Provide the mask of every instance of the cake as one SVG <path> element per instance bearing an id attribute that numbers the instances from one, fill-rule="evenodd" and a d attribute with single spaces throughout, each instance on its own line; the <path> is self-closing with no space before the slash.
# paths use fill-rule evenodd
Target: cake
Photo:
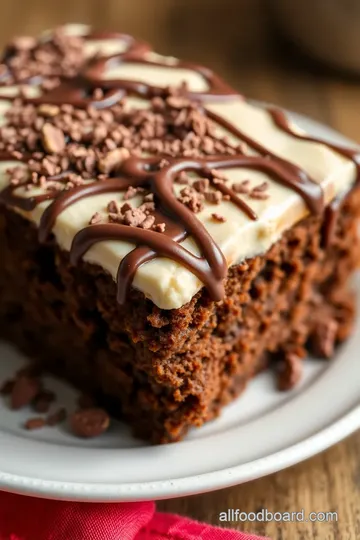
<path id="1" fill-rule="evenodd" d="M 181 440 L 190 428 L 215 418 L 225 404 L 240 394 L 255 375 L 269 366 L 276 371 L 280 390 L 293 387 L 301 377 L 302 362 L 308 351 L 331 359 L 338 344 L 350 336 L 354 314 L 353 296 L 349 282 L 359 260 L 358 221 L 360 213 L 358 184 L 360 160 L 357 150 L 323 142 L 297 127 L 282 109 L 250 103 L 207 68 L 155 53 L 148 44 L 118 32 L 98 33 L 83 25 L 68 25 L 35 38 L 19 37 L 7 46 L 2 58 L 0 88 L 0 251 L 0 325 L 2 337 L 15 344 L 41 367 L 62 377 L 96 399 L 108 411 L 128 422 L 136 435 L 157 444 Z"/>

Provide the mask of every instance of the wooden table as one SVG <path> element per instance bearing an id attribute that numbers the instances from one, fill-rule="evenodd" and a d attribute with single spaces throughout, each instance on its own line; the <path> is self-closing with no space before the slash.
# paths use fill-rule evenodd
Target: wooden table
<path id="1" fill-rule="evenodd" d="M 352 138 L 360 140 L 360 82 L 325 72 L 289 54 L 289 47 L 275 38 L 265 8 L 268 4 L 263 0 L 192 0 L 177 2 L 170 0 L 64 0 L 55 4 L 46 0 L 10 0 L 1 4 L 0 29 L 3 43 L 14 34 L 35 33 L 42 29 L 68 21 L 79 21 L 91 23 L 103 28 L 113 28 L 136 33 L 140 37 L 151 40 L 158 49 L 209 64 L 241 91 L 252 98 L 274 102 L 328 123 Z M 215 524 L 219 524 L 219 513 L 229 508 L 250 512 L 265 508 L 273 512 L 297 511 L 303 508 L 306 512 L 337 511 L 339 522 L 325 523 L 231 523 L 226 525 L 268 536 L 277 540 L 289 539 L 350 540 L 360 539 L 360 434 L 358 433 L 323 454 L 287 470 L 244 485 L 208 494 L 161 502 L 158 506 L 163 510 L 185 514 Z"/>

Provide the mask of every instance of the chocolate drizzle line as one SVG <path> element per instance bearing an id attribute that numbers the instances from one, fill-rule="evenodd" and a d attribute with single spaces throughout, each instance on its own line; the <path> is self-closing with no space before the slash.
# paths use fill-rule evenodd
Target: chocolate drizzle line
<path id="1" fill-rule="evenodd" d="M 332 200 L 325 210 L 324 221 L 322 232 L 321 244 L 324 249 L 328 248 L 333 242 L 340 211 L 345 198 L 345 194 L 340 194 Z"/>
<path id="2" fill-rule="evenodd" d="M 190 210 L 175 198 L 172 187 L 174 179 L 181 171 L 197 172 L 213 181 L 214 179 L 211 169 L 227 169 L 235 167 L 245 167 L 263 170 L 288 185 L 288 171 L 275 162 L 260 157 L 239 155 L 240 156 L 213 156 L 209 158 L 197 159 L 178 158 L 172 159 L 169 165 L 158 169 L 160 158 L 143 158 L 131 157 L 125 161 L 119 172 L 119 177 L 80 186 L 70 191 L 63 192 L 43 213 L 39 228 L 39 241 L 45 242 L 58 216 L 68 207 L 81 199 L 101 193 L 122 192 L 130 185 L 148 187 L 160 203 L 159 211 L 181 223 L 187 233 L 193 236 L 203 256 L 199 258 L 184 249 L 179 250 L 174 247 L 180 245 L 170 236 L 137 229 L 134 234 L 134 228 L 120 225 L 90 225 L 76 234 L 70 252 L 72 262 L 76 262 L 94 244 L 103 240 L 114 240 L 118 230 L 118 239 L 139 243 L 140 239 L 159 255 L 166 255 L 187 267 L 192 263 L 192 270 L 207 287 L 213 298 L 219 300 L 219 295 L 222 290 L 222 280 L 226 277 L 227 265 L 222 252 L 202 224 Z M 128 272 L 134 276 L 134 269 L 140 265 L 132 255 L 132 263 L 127 259 L 119 269 L 124 281 L 117 280 L 122 290 L 117 294 L 120 301 L 124 298 L 124 284 L 129 282 Z M 246 211 L 250 219 L 256 219 L 255 213 L 229 188 L 220 183 L 216 187 L 222 187 L 235 203 L 241 202 L 241 209 Z M 142 252 L 141 263 L 145 262 L 142 257 L 150 255 Z"/>
<path id="3" fill-rule="evenodd" d="M 128 51 L 124 53 L 96 59 L 84 70 L 83 79 L 91 86 L 100 86 L 106 89 L 122 89 L 126 92 L 134 93 L 142 97 L 149 99 L 155 96 L 162 96 L 164 93 L 164 88 L 139 81 L 124 79 L 105 79 L 102 77 L 106 70 L 108 65 L 113 64 L 139 64 L 145 66 L 151 66 L 165 68 L 170 71 L 176 69 L 186 69 L 197 73 L 202 76 L 208 87 L 208 91 L 200 92 L 186 91 L 186 96 L 191 99 L 201 100 L 203 102 L 208 100 L 213 101 L 217 99 L 221 100 L 239 97 L 239 94 L 226 84 L 222 79 L 209 69 L 203 66 L 188 62 L 177 60 L 175 64 L 170 64 L 165 61 L 148 59 L 144 53 L 149 53 L 146 51 L 137 49 Z"/>
<path id="4" fill-rule="evenodd" d="M 277 127 L 278 127 L 290 135 L 304 141 L 323 144 L 337 153 L 349 159 L 354 163 L 356 170 L 356 177 L 355 188 L 360 182 L 360 150 L 343 146 L 335 143 L 328 142 L 316 137 L 305 134 L 299 133 L 295 130 L 284 112 L 280 109 L 273 107 L 268 107 L 268 111 Z M 335 232 L 336 227 L 341 209 L 346 193 L 341 193 L 331 201 L 325 210 L 323 231 L 322 238 L 322 245 L 325 249 L 331 245 Z"/>
<path id="5" fill-rule="evenodd" d="M 219 115 L 211 111 L 206 110 L 208 117 L 245 143 L 251 148 L 260 154 L 258 165 L 260 169 L 265 166 L 266 163 L 270 163 L 273 168 L 273 172 L 272 176 L 278 181 L 287 187 L 291 188 L 299 194 L 305 201 L 311 213 L 315 214 L 319 214 L 323 211 L 324 205 L 323 193 L 321 186 L 312 180 L 308 174 L 302 169 L 294 164 L 281 158 L 259 143 L 247 135 L 238 128 Z M 278 174 L 275 178 L 277 171 L 282 171 L 282 174 Z"/>
<path id="6" fill-rule="evenodd" d="M 281 129 L 292 136 L 304 141 L 323 144 L 337 153 L 353 161 L 356 167 L 357 175 L 357 182 L 360 182 L 360 150 L 350 148 L 334 143 L 329 142 L 316 137 L 300 133 L 293 129 L 291 123 L 282 109 L 268 107 L 270 108 L 267 109 L 275 124 Z"/>
<path id="7" fill-rule="evenodd" d="M 51 192 L 25 199 L 13 193 L 19 186 L 9 186 L 0 193 L 0 202 L 31 212 L 40 202 L 54 199 L 43 213 L 39 228 L 39 242 L 46 242 L 59 215 L 77 201 L 100 194 L 122 192 L 130 186 L 148 188 L 154 195 L 156 203 L 155 219 L 159 223 L 166 223 L 166 231 L 162 233 L 114 223 L 93 225 L 83 228 L 74 237 L 70 253 L 71 260 L 75 265 L 94 244 L 105 240 L 122 240 L 135 243 L 137 247 L 124 257 L 119 266 L 117 277 L 119 304 L 124 303 L 136 271 L 141 265 L 159 256 L 167 257 L 180 263 L 196 275 L 207 287 L 212 298 L 218 302 L 224 295 L 223 281 L 227 272 L 226 260 L 219 247 L 193 212 L 180 202 L 174 194 L 173 185 L 176 176 L 182 171 L 193 172 L 208 179 L 213 186 L 227 196 L 252 220 L 258 219 L 255 213 L 225 182 L 218 181 L 212 171 L 239 168 L 253 169 L 263 171 L 280 183 L 294 190 L 303 198 L 311 213 L 318 214 L 324 210 L 324 200 L 321 187 L 300 168 L 276 155 L 219 115 L 205 109 L 207 116 L 257 152 L 257 156 L 248 156 L 241 153 L 228 156 L 223 155 L 200 158 L 166 158 L 168 164 L 161 166 L 162 156 L 147 158 L 131 157 L 124 161 L 116 176 L 96 182 L 89 182 L 62 192 Z M 138 81 L 121 79 L 109 80 L 102 78 L 109 63 L 132 63 L 163 67 L 172 70 L 180 68 L 194 71 L 201 75 L 207 84 L 208 90 L 204 92 L 195 92 L 184 89 L 185 96 L 202 103 L 209 101 L 239 99 L 239 95 L 210 70 L 204 67 L 181 61 L 171 64 L 157 57 L 148 59 L 147 54 L 152 51 L 149 46 L 128 36 L 111 33 L 88 34 L 87 39 L 124 39 L 128 45 L 128 50 L 122 54 L 92 58 L 76 78 L 63 78 L 60 85 L 35 99 L 26 99 L 31 103 L 65 103 L 80 107 L 91 105 L 97 108 L 111 107 L 125 95 L 133 94 L 148 99 L 166 95 L 166 89 Z M 200 256 L 195 255 L 179 244 L 190 234 L 199 248 Z M 285 118 L 270 110 L 270 114 L 280 128 L 294 135 Z M 101 100 L 94 100 L 91 93 L 97 88 L 101 88 L 105 94 Z M 349 150 L 341 149 L 345 156 L 355 159 Z M 356 163 L 360 175 L 360 158 Z M 14 158 L 0 155 L 1 160 Z M 61 181 L 61 176 L 55 179 Z"/>

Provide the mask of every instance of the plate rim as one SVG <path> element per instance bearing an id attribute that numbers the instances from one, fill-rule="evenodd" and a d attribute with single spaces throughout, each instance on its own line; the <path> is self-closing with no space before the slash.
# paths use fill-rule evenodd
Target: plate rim
<path id="1" fill-rule="evenodd" d="M 112 485 L 105 483 L 75 483 L 36 479 L 0 472 L 0 485 L 1 489 L 9 492 L 59 500 L 86 502 L 129 502 L 167 499 L 209 492 L 248 482 L 282 470 L 312 457 L 344 439 L 360 428 L 360 402 L 353 407 L 336 421 L 332 422 L 316 433 L 292 445 L 273 453 L 255 460 L 228 468 L 172 480 L 163 480 Z"/>

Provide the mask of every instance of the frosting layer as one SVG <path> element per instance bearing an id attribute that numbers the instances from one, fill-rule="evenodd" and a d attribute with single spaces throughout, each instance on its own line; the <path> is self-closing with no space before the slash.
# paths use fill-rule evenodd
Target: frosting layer
<path id="1" fill-rule="evenodd" d="M 102 77 L 104 81 L 112 81 L 122 88 L 127 81 L 157 89 L 186 82 L 190 94 L 204 101 L 205 109 L 215 123 L 215 136 L 222 138 L 225 134 L 232 143 L 242 143 L 248 139 L 255 142 L 243 147 L 243 156 L 254 157 L 261 155 L 258 145 L 266 149 L 267 153 L 298 166 L 322 190 L 325 205 L 351 188 L 356 180 L 358 171 L 355 157 L 351 152 L 347 154 L 315 140 L 305 140 L 308 135 L 290 123 L 286 129 L 276 121 L 270 111 L 249 103 L 243 97 L 229 91 L 219 100 L 219 84 L 204 72 L 170 57 L 163 57 L 143 48 L 140 61 L 137 55 L 124 59 L 114 58 L 103 63 Z M 231 200 L 222 200 L 217 206 L 205 200 L 202 209 L 196 217 L 221 251 L 228 266 L 266 251 L 285 231 L 308 214 L 311 209 L 302 195 L 282 183 L 267 171 L 245 166 L 225 166 L 221 170 L 227 185 L 246 183 L 248 192 L 238 195 L 256 215 L 257 219 L 252 219 Z M 187 303 L 205 283 L 192 271 L 175 259 L 160 256 L 138 267 L 132 284 L 162 309 L 176 309 Z M 115 191 L 90 196 L 72 204 L 57 215 L 52 231 L 61 247 L 70 251 L 75 236 L 88 225 L 95 213 L 106 218 L 109 200 L 123 201 L 124 193 Z M 120 262 L 135 248 L 136 244 L 120 240 L 105 240 L 94 244 L 84 255 L 85 260 L 100 265 L 116 279 Z M 107 56 L 127 53 L 134 43 L 129 38 L 115 35 L 103 39 L 98 36 L 91 40 L 91 34 L 86 40 L 86 56 L 101 54 Z M 43 201 L 30 210 L 16 209 L 39 226 L 44 212 L 52 201 Z M 19 161 L 0 161 L 0 187 L 6 187 L 9 182 L 8 169 L 19 165 Z M 128 95 L 124 98 L 125 106 L 145 109 L 149 107 L 148 99 Z M 201 258 L 201 249 L 191 234 L 180 243 L 189 252 Z M 267 197 L 252 198 L 248 195 L 254 187 L 267 184 Z M 20 186 L 15 194 L 27 198 L 46 193 L 41 189 L 28 191 Z M 89 28 L 69 25 L 65 30 L 73 35 L 89 35 Z M 5 114 L 12 104 L 6 99 L 0 99 L 1 124 L 6 123 Z M 16 94 L 18 90 L 15 86 L 0 87 L 0 96 Z M 142 196 L 136 196 L 131 201 L 133 208 L 142 205 Z M 31 98 L 42 93 L 39 87 L 30 85 Z M 175 194 L 179 194 L 183 186 L 174 184 Z M 216 220 L 213 216 L 214 212 L 227 220 Z"/>

